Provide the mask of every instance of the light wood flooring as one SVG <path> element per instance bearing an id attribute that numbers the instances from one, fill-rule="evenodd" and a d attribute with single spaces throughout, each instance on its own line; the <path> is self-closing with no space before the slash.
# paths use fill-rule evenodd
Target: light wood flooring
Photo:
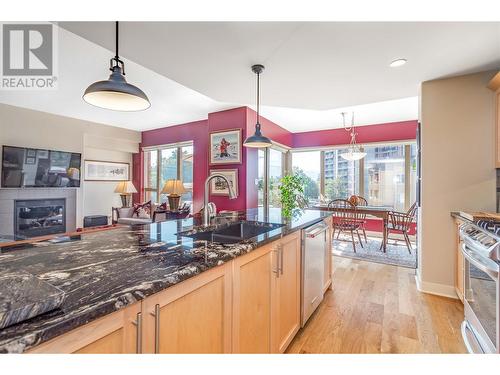
<path id="1" fill-rule="evenodd" d="M 333 257 L 333 288 L 326 293 L 324 301 L 289 346 L 287 353 L 466 353 L 460 331 L 460 325 L 463 319 L 463 307 L 461 301 L 418 292 L 415 283 L 415 270 L 407 268 L 386 265 L 338 257 Z"/>

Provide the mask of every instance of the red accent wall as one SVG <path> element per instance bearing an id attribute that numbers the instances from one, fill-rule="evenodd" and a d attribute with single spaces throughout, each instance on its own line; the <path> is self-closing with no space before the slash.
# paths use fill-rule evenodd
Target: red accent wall
<path id="1" fill-rule="evenodd" d="M 194 212 L 200 211 L 203 201 L 203 183 L 207 176 L 208 144 L 208 119 L 194 122 L 142 132 L 142 138 L 141 147 L 153 146 L 178 142 L 193 141 L 193 187 L 194 193 L 193 198 Z M 134 177 L 134 183 L 137 189 L 142 191 L 144 187 L 144 173 L 141 167 L 142 171 L 138 177 L 139 183 L 135 183 L 136 179 Z"/>
<path id="2" fill-rule="evenodd" d="M 356 127 L 356 131 L 357 135 L 355 140 L 359 143 L 384 142 L 414 139 L 416 138 L 417 120 L 396 122 Z M 293 148 L 308 147 L 332 146 L 337 145 L 346 145 L 350 143 L 350 137 L 347 131 L 342 128 L 336 129 L 296 133 L 293 134 Z"/>
<path id="3" fill-rule="evenodd" d="M 210 170 L 217 170 L 238 169 L 238 197 L 233 200 L 229 200 L 227 196 L 217 196 L 211 195 L 210 200 L 217 206 L 217 210 L 242 210 L 246 209 L 246 202 L 247 186 L 246 182 L 247 174 L 247 156 L 245 151 L 246 147 L 242 147 L 242 163 L 238 164 L 209 165 L 210 161 L 208 155 L 205 163 Z M 246 107 L 241 107 L 237 108 L 208 114 L 208 133 L 206 134 L 207 142 L 207 156 L 209 146 L 208 142 L 209 134 L 213 132 L 237 129 L 241 129 L 241 144 L 246 138 Z"/>
<path id="4" fill-rule="evenodd" d="M 242 143 L 247 136 L 253 134 L 256 120 L 256 112 L 246 106 L 208 114 L 208 119 L 143 132 L 141 147 L 152 146 L 188 141 L 193 141 L 194 151 L 193 166 L 194 212 L 200 211 L 203 203 L 204 182 L 210 170 L 225 169 L 238 169 L 238 198 L 232 201 L 223 196 L 211 196 L 210 200 L 214 202 L 219 210 L 240 210 L 257 207 L 257 188 L 254 181 L 258 176 L 258 150 L 242 147 L 242 164 L 209 165 L 209 136 L 210 132 L 234 129 L 242 129 Z M 269 120 L 262 117 L 260 119 L 263 134 L 280 144 L 290 147 L 316 147 L 349 144 L 350 139 L 348 133 L 343 129 L 324 130 L 300 133 L 292 133 Z M 414 139 L 416 135 L 417 120 L 357 127 L 357 140 L 361 143 L 392 141 Z M 142 191 L 144 187 L 144 158 L 142 152 L 133 157 L 133 182 L 138 190 Z M 380 221 L 374 220 L 369 223 L 369 230 L 380 230 Z M 142 195 L 134 194 L 134 202 L 139 201 Z"/>

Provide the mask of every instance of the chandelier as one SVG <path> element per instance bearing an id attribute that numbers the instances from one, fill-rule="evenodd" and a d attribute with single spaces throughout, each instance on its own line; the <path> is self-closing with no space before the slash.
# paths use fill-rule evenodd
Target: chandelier
<path id="1" fill-rule="evenodd" d="M 344 159 L 350 161 L 355 161 L 364 158 L 367 154 L 361 150 L 361 149 L 356 143 L 356 136 L 354 122 L 354 113 L 352 113 L 351 126 L 347 128 L 345 119 L 346 113 L 342 112 L 341 114 L 343 119 L 343 125 L 345 130 L 350 133 L 351 138 L 349 148 L 348 146 L 348 151 L 340 155 Z"/>

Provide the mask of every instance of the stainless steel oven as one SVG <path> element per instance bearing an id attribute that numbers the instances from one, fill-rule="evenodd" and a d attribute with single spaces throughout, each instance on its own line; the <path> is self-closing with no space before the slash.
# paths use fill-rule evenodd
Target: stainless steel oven
<path id="1" fill-rule="evenodd" d="M 462 334 L 466 347 L 470 353 L 499 353 L 499 285 L 498 281 L 499 271 L 498 251 L 500 240 L 495 234 L 474 224 L 467 223 L 462 225 L 460 229 L 461 243 L 461 250 L 464 257 L 464 312 L 465 318 L 462 324 Z"/>

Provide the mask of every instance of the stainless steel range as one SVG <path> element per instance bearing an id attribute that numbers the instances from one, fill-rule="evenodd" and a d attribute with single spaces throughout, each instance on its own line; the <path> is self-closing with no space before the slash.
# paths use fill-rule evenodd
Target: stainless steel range
<path id="1" fill-rule="evenodd" d="M 470 353 L 499 353 L 499 307 L 500 299 L 498 278 L 500 269 L 499 257 L 500 237 L 500 225 L 484 222 L 479 222 L 475 224 L 469 223 L 462 224 L 460 228 L 460 236 L 462 240 L 461 248 L 464 259 L 464 305 L 465 319 L 462 325 L 462 334 L 466 347 Z"/>

